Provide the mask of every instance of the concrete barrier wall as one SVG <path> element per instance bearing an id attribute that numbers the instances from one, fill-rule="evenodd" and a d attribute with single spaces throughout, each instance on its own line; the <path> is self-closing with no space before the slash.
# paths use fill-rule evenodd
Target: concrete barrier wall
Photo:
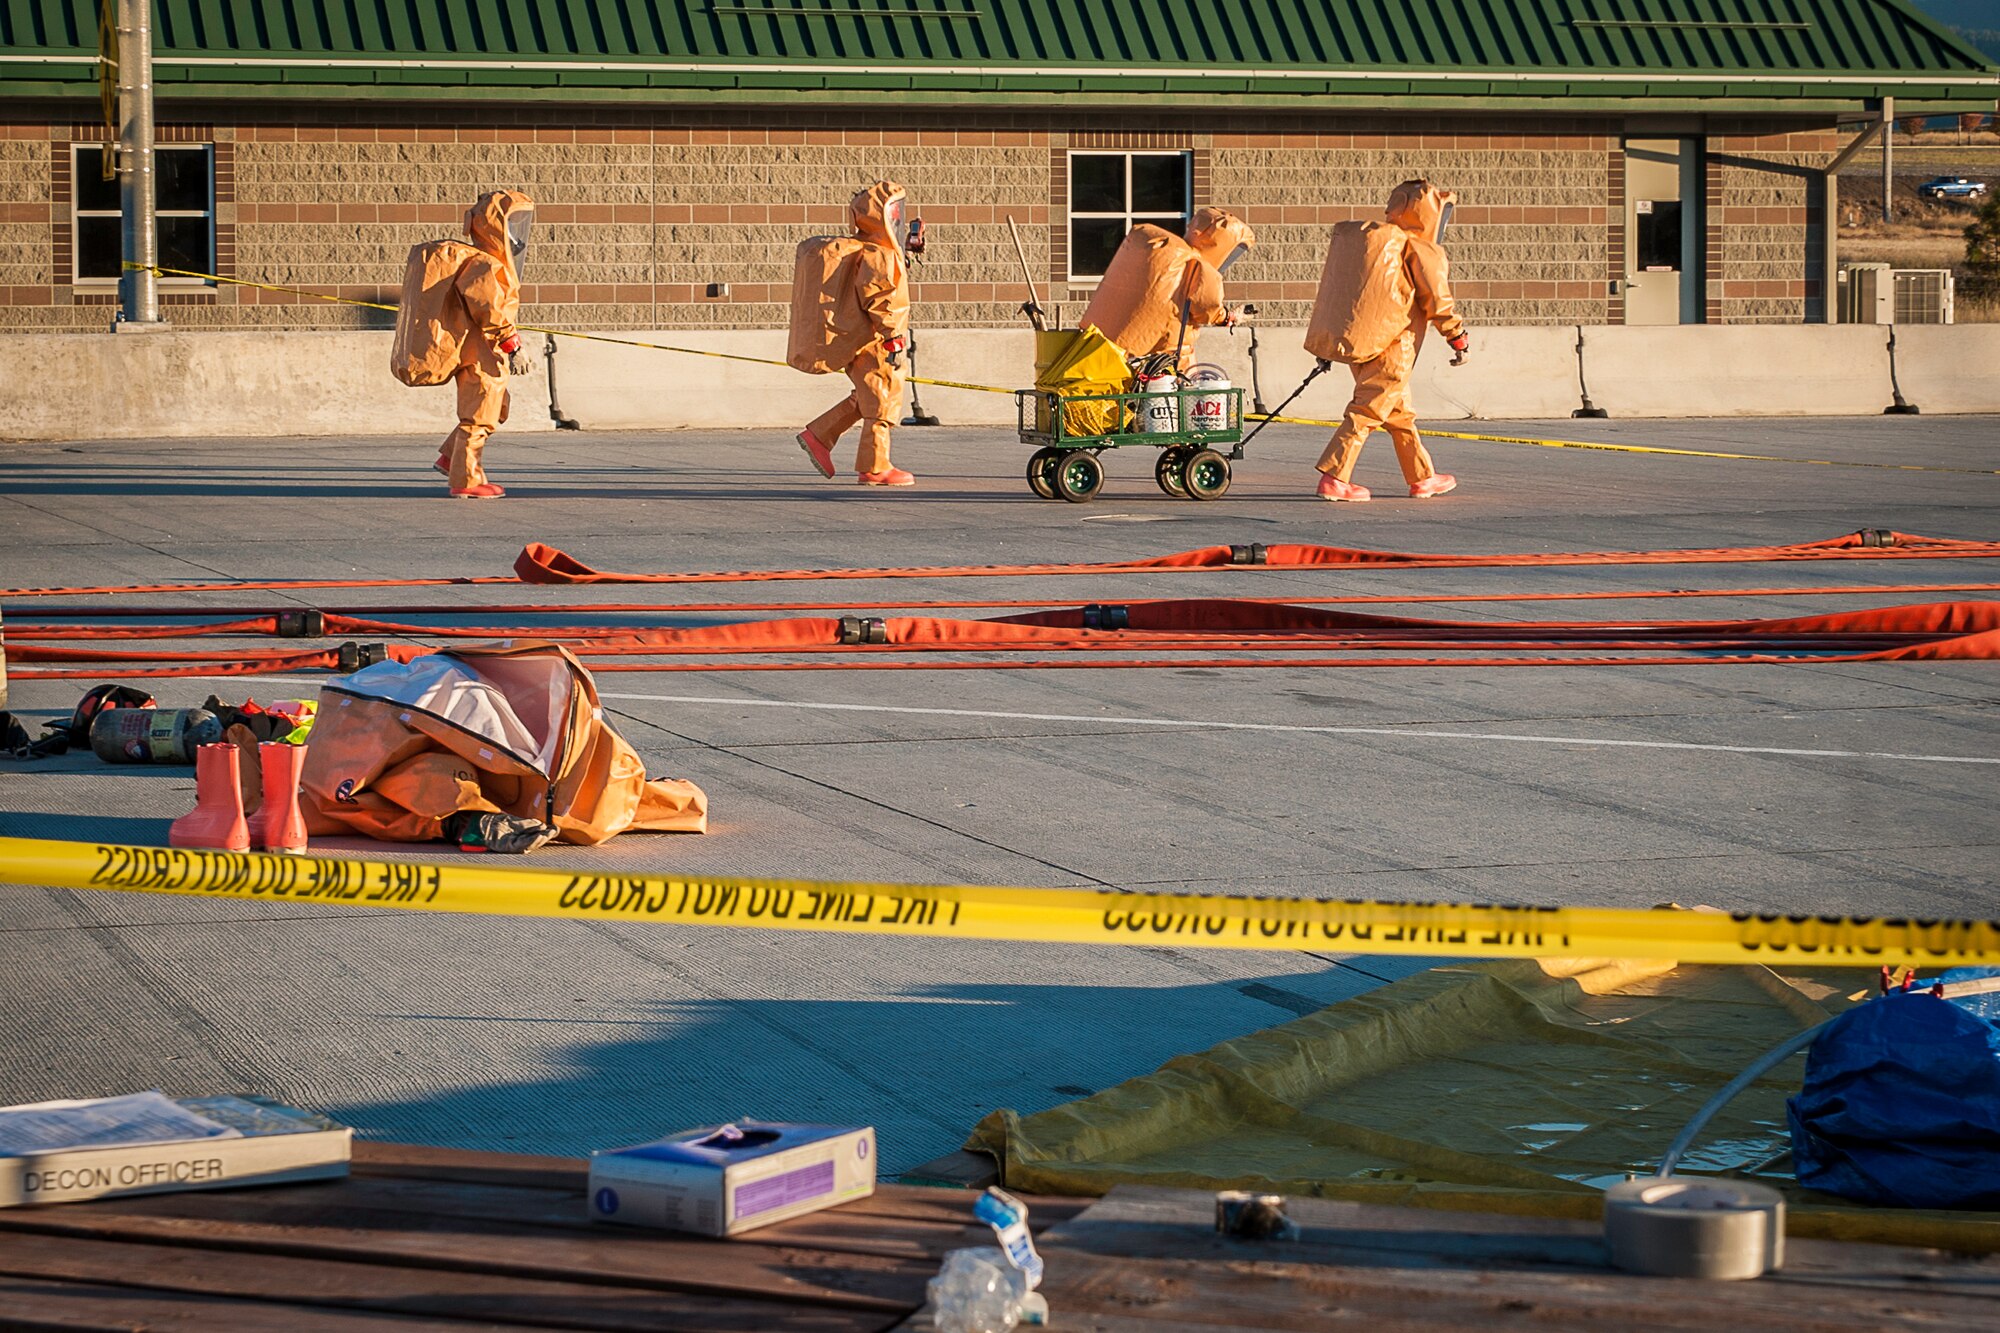
<path id="1" fill-rule="evenodd" d="M 456 413 L 450 388 L 406 389 L 387 375 L 388 333 L 164 332 L 149 334 L 0 334 L 0 438 L 35 439 L 297 435 L 444 434 Z M 1891 400 L 1886 329 L 1871 326 L 1585 327 L 1584 368 L 1593 401 L 1616 417 L 1878 414 Z M 704 427 L 797 428 L 847 392 L 842 376 L 805 376 L 784 367 L 564 338 L 556 365 L 561 404 L 588 429 Z M 1580 402 L 1575 327 L 1475 329 L 1471 362 L 1450 368 L 1448 349 L 1432 339 L 1419 362 L 1415 390 L 1421 416 L 1432 420 L 1566 417 Z M 2000 325 L 1898 328 L 1897 370 L 1906 397 L 1928 414 L 2000 412 Z M 1031 382 L 1033 350 L 1027 331 L 1001 329 L 920 332 L 920 370 L 928 378 L 1013 387 Z M 1275 408 L 1312 367 L 1296 327 L 1259 331 L 1263 399 Z M 622 338 L 747 357 L 782 359 L 782 331 L 618 333 Z M 924 386 L 923 405 L 951 425 L 1012 425 L 1015 404 L 1008 394 Z M 1251 387 L 1248 331 L 1207 330 L 1198 341 L 1198 357 L 1224 367 L 1236 385 Z M 517 382 L 509 430 L 550 430 L 546 375 L 537 372 Z M 1335 367 L 1289 409 L 1288 416 L 1336 417 L 1350 390 L 1345 368 Z"/>

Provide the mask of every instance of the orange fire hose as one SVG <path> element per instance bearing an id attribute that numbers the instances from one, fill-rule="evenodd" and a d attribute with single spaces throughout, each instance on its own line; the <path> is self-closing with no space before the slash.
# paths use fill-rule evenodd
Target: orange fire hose
<path id="1" fill-rule="evenodd" d="M 423 615 L 682 614 L 727 615 L 770 612 L 1061 608 L 1077 605 L 1068 599 L 1015 599 L 1007 600 L 885 600 L 854 602 L 592 603 L 436 604 L 349 607 L 323 610 L 325 634 L 383 634 L 440 637 L 533 637 L 558 640 L 599 638 L 632 632 L 631 626 L 531 625 L 442 626 L 375 620 L 375 615 Z M 279 612 L 297 612 L 298 607 L 234 609 L 157 606 L 41 606 L 13 613 L 17 642 L 272 636 L 291 637 L 278 628 Z M 1903 596 L 1948 592 L 1997 592 L 2000 582 L 1727 589 L 1703 588 L 1464 594 L 1422 594 L 1230 599 L 1255 604 L 1315 606 L 1822 596 Z M 40 624 L 44 621 L 126 619 L 142 616 L 195 616 L 220 612 L 246 618 L 182 624 Z"/>
<path id="2" fill-rule="evenodd" d="M 1010 653 L 1053 650 L 1068 653 L 1229 651 L 1284 654 L 1332 648 L 1350 651 L 1392 650 L 1452 654 L 1442 658 L 1098 659 L 1099 666 L 1254 666 L 1607 664 L 1618 660 L 1685 663 L 2000 659 L 2000 601 L 1925 604 L 1780 619 L 1696 621 L 1458 623 L 1229 600 L 1140 602 L 1120 609 L 1119 629 L 1091 628 L 1092 611 L 1074 608 L 985 620 L 796 618 L 629 632 L 571 646 L 580 657 L 709 657 L 751 654 L 848 655 L 848 663 L 603 663 L 598 670 L 882 669 L 961 669 L 1028 665 L 1010 660 L 941 663 L 868 661 L 863 659 L 924 653 Z M 18 671 L 18 679 L 267 674 L 340 668 L 339 649 L 150 652 L 22 644 L 13 649 L 16 662 L 53 664 L 65 669 Z M 419 644 L 390 644 L 384 655 L 403 662 L 433 650 Z M 1540 657 L 1458 657 L 1458 653 L 1536 652 Z M 1584 651 L 1644 654 L 1630 659 L 1572 655 Z"/>
<path id="3" fill-rule="evenodd" d="M 2000 543 L 1929 537 L 1881 529 L 1866 529 L 1834 538 L 1787 545 L 1640 551 L 1472 554 L 1405 553 L 1319 545 L 1215 546 L 1131 561 L 1014 565 L 896 567 L 637 574 L 600 571 L 544 543 L 530 543 L 515 560 L 516 577 L 491 576 L 431 579 L 217 581 L 0 590 L 0 599 L 14 600 L 63 595 L 121 595 L 139 593 L 534 584 L 777 582 L 864 579 L 1090 575 L 1187 572 L 1253 568 L 1456 568 L 1759 562 L 1840 559 L 1947 559 L 2000 557 Z"/>

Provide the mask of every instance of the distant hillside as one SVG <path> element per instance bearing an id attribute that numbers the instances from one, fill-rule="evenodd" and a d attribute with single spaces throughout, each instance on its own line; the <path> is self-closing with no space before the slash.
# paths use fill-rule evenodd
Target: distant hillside
<path id="1" fill-rule="evenodd" d="M 1992 26 L 1995 19 L 1995 0 L 1907 0 L 1914 8 L 1945 24 L 1966 28 L 1983 28 Z"/>
<path id="2" fill-rule="evenodd" d="M 1993 0 L 1909 0 L 1913 6 L 1930 17 L 1951 28 L 1963 39 L 1980 50 L 1990 59 L 2000 62 L 2000 26 L 1995 26 L 2000 19 L 2000 6 Z"/>

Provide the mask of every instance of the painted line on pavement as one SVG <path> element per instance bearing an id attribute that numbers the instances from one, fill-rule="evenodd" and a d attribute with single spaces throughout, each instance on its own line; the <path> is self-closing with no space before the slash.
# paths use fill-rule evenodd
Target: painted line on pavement
<path id="1" fill-rule="evenodd" d="M 1709 744 L 1670 741 L 1435 730 L 1408 728 L 1264 723 L 1142 717 L 1123 715 L 1082 715 L 1011 711 L 631 693 L 600 693 L 603 700 L 655 702 L 1031 721 L 1092 723 L 1161 728 L 1337 735 L 1364 735 L 1423 739 L 1673 750 L 1819 758 L 1848 758 L 1936 763 L 2000 765 L 2000 757 L 1990 757 Z"/>

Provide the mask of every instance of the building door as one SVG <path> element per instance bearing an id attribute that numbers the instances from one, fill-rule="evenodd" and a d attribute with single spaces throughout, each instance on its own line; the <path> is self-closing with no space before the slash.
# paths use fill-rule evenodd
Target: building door
<path id="1" fill-rule="evenodd" d="M 1701 266 L 1705 221 L 1703 217 L 1699 141 L 1692 138 L 1630 139 L 1625 142 L 1626 254 L 1625 323 L 1651 325 L 1701 322 L 1704 308 Z"/>

